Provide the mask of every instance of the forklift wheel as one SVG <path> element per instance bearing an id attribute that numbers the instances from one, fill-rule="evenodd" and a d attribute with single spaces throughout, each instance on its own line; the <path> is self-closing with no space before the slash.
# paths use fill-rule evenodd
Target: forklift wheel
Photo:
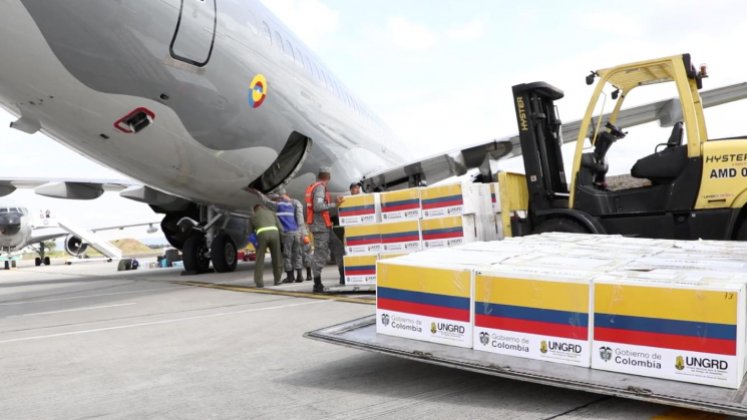
<path id="1" fill-rule="evenodd" d="M 535 229 L 533 233 L 561 232 L 574 233 L 589 233 L 589 231 L 582 225 L 578 222 L 569 218 L 561 217 L 556 218 L 552 218 L 544 221 Z"/>

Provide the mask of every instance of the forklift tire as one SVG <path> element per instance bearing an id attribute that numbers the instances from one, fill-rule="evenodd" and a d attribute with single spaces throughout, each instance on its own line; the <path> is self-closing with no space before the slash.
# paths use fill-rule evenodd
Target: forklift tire
<path id="1" fill-rule="evenodd" d="M 582 233 L 590 233 L 583 225 L 576 221 L 566 217 L 556 217 L 544 221 L 532 232 L 536 234 L 551 232 Z"/>
<path id="2" fill-rule="evenodd" d="M 734 236 L 734 240 L 741 241 L 747 241 L 747 220 L 743 220 L 740 224 Z"/>

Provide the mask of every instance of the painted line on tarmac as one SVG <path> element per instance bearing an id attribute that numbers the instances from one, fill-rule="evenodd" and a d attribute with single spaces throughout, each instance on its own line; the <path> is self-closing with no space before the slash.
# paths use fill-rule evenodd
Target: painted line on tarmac
<path id="1" fill-rule="evenodd" d="M 146 322 L 84 330 L 73 331 L 60 333 L 17 338 L 4 340 L 0 340 L 0 344 L 4 344 L 29 341 L 33 341 L 45 339 L 87 334 L 151 326 L 177 323 L 195 320 L 199 320 L 213 318 L 264 311 L 277 310 L 323 303 L 327 303 L 329 301 L 313 301 L 285 305 L 257 308 L 226 312 L 187 317 Z"/>
<path id="2" fill-rule="evenodd" d="M 41 312 L 25 314 L 17 315 L 11 315 L 4 318 L 12 318 L 27 317 L 44 315 L 55 314 L 59 314 L 63 313 L 84 311 L 114 308 L 119 307 L 136 305 L 136 302 L 131 302 L 129 303 L 115 304 L 111 305 L 97 306 L 78 308 L 63 310 Z"/>
<path id="3" fill-rule="evenodd" d="M 143 290 L 129 291 L 115 292 L 99 294 L 94 294 L 61 298 L 45 299 L 30 299 L 21 301 L 5 302 L 0 302 L 0 306 L 7 306 L 40 303 L 45 303 L 90 298 L 131 294 L 145 294 L 157 291 L 174 290 L 178 290 L 177 288 L 169 287 L 160 287 L 162 288 L 142 289 Z"/>
<path id="4" fill-rule="evenodd" d="M 258 288 L 225 284 L 191 281 L 173 281 L 172 284 L 213 289 L 232 291 L 236 292 L 275 295 L 322 300 L 371 305 L 375 305 L 375 299 L 365 298 L 353 298 L 342 296 L 338 296 L 327 294 L 317 294 L 305 292 L 297 292 L 280 290 L 276 289 Z"/>

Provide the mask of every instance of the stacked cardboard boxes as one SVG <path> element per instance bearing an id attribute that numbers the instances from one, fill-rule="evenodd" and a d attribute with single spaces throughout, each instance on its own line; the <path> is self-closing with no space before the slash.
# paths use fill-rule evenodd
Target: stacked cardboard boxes
<path id="1" fill-rule="evenodd" d="M 747 278 L 742 262 L 747 252 L 747 245 L 711 241 L 689 242 L 553 233 L 493 242 L 474 242 L 448 249 L 438 248 L 378 262 L 377 332 L 461 347 L 472 347 L 476 350 L 617 372 L 737 389 L 742 382 L 747 366 Z M 470 307 L 469 316 L 464 314 L 465 307 Z"/>

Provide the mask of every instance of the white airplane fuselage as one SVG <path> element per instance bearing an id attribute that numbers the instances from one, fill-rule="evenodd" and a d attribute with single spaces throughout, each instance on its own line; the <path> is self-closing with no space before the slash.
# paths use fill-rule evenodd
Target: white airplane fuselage
<path id="1" fill-rule="evenodd" d="M 333 173 L 332 191 L 345 191 L 347 184 L 369 173 L 401 163 L 409 156 L 403 146 L 387 128 L 337 81 L 318 59 L 256 0 L 139 0 L 117 1 L 85 0 L 0 0 L 0 104 L 26 124 L 37 125 L 53 138 L 96 161 L 165 192 L 199 203 L 242 212 L 253 206 L 251 195 L 241 190 L 276 166 L 280 175 L 265 183 L 274 185 L 290 170 L 274 163 L 287 143 L 309 138 L 313 144 L 303 163 L 295 169 L 288 190 L 298 196 L 313 181 L 319 166 L 331 166 Z M 115 127 L 115 122 L 140 107 L 153 114 L 152 123 L 138 133 L 127 133 Z"/>
<path id="2" fill-rule="evenodd" d="M 15 207 L 16 206 L 6 207 L 0 206 L 0 256 L 6 256 L 11 253 L 19 251 L 28 245 L 32 236 L 32 228 L 30 224 L 28 212 L 25 208 Z"/>

